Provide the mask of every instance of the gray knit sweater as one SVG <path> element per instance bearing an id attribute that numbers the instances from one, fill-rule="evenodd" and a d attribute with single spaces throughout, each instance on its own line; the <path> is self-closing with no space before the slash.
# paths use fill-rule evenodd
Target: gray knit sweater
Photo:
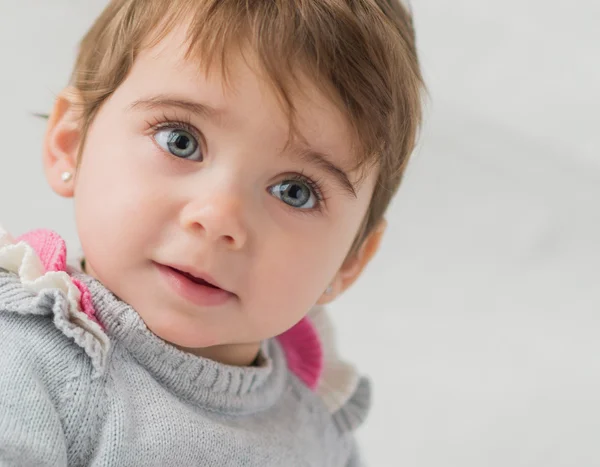
<path id="1" fill-rule="evenodd" d="M 358 461 L 350 423 L 344 423 L 344 409 L 331 415 L 321 399 L 288 370 L 282 350 L 275 340 L 263 344 L 263 365 L 250 368 L 231 367 L 181 352 L 152 334 L 135 311 L 89 276 L 78 276 L 89 288 L 96 313 L 110 341 L 110 351 L 99 360 L 90 346 L 77 332 L 77 322 L 62 323 L 69 300 L 59 289 L 46 289 L 36 294 L 24 289 L 18 276 L 0 270 L 0 466 L 108 466 L 112 467 L 227 466 L 287 467 L 300 466 L 356 466 Z"/>

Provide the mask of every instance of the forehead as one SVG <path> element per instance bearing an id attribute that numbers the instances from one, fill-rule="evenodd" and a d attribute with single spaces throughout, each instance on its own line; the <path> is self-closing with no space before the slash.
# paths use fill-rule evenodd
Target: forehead
<path id="1" fill-rule="evenodd" d="M 268 127 L 286 136 L 286 141 L 307 146 L 320 151 L 333 154 L 348 172 L 353 172 L 356 147 L 350 122 L 326 87 L 317 83 L 300 70 L 295 70 L 288 87 L 290 102 L 286 102 L 272 81 L 264 71 L 255 53 L 250 49 L 238 49 L 234 47 L 228 51 L 226 63 L 211 61 L 208 67 L 199 54 L 189 54 L 188 34 L 186 28 L 179 27 L 164 35 L 158 43 L 143 48 L 137 57 L 129 76 L 130 88 L 140 99 L 166 94 L 202 103 L 211 108 L 221 124 L 232 128 L 250 125 L 263 128 Z"/>

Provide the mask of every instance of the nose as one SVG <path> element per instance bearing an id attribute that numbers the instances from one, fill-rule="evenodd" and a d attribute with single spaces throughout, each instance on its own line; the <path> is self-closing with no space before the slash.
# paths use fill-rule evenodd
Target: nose
<path id="1" fill-rule="evenodd" d="M 184 228 L 193 230 L 195 235 L 201 235 L 207 241 L 215 245 L 222 244 L 231 249 L 238 250 L 245 246 L 248 238 L 247 226 L 243 218 L 244 213 L 241 193 L 235 193 L 217 189 L 212 191 L 211 195 L 190 200 L 182 210 L 181 219 Z"/>

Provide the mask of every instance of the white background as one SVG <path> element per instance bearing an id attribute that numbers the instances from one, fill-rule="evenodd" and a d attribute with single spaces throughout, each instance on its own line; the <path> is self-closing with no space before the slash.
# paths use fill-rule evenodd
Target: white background
<path id="1" fill-rule="evenodd" d="M 365 456 L 371 466 L 498 466 L 583 467 L 600 466 L 600 320 L 599 316 L 600 202 L 600 5 L 597 1 L 518 0 L 426 0 L 413 2 L 422 62 L 430 93 L 425 129 L 405 183 L 389 213 L 390 228 L 383 249 L 358 284 L 333 307 L 343 351 L 373 378 L 375 403 L 371 417 L 359 434 Z M 77 246 L 70 202 L 57 198 L 46 186 L 41 172 L 40 147 L 44 124 L 29 113 L 49 111 L 55 94 L 67 82 L 78 39 L 105 3 L 100 0 L 0 0 L 0 127 L 4 135 L 0 158 L 0 222 L 15 234 L 37 227 L 53 228 Z"/>

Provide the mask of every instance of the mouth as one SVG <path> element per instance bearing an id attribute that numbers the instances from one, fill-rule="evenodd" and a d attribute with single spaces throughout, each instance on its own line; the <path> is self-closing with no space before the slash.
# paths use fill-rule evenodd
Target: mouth
<path id="1" fill-rule="evenodd" d="M 180 296 L 196 305 L 203 306 L 214 306 L 223 305 L 233 299 L 237 299 L 237 295 L 221 287 L 213 278 L 206 274 L 196 271 L 191 271 L 187 268 L 172 266 L 155 263 L 157 269 L 170 288 Z"/>
<path id="2" fill-rule="evenodd" d="M 173 267 L 167 266 L 171 270 L 179 274 L 196 284 L 206 286 L 211 288 L 223 290 L 216 285 L 200 277 L 197 277 L 192 274 Z"/>

